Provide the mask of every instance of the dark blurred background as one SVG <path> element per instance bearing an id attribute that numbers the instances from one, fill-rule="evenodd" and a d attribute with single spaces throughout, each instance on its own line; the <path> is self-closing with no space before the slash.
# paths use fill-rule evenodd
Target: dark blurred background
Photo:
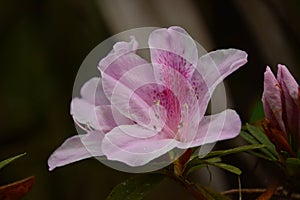
<path id="1" fill-rule="evenodd" d="M 184 28 L 201 44 L 209 51 L 211 50 L 231 47 L 245 50 L 249 55 L 249 62 L 226 80 L 230 95 L 230 106 L 239 112 L 244 123 L 247 121 L 253 108 L 261 98 L 265 66 L 270 65 L 275 71 L 277 63 L 286 64 L 299 81 L 300 51 L 300 1 L 296 0 L 234 0 L 230 1 L 206 0 L 97 0 L 1 0 L 0 5 L 0 107 L 0 160 L 25 152 L 28 154 L 0 171 L 0 186 L 32 175 L 36 176 L 36 183 L 25 199 L 40 199 L 44 200 L 63 199 L 78 199 L 99 200 L 104 199 L 115 185 L 131 175 L 113 170 L 92 159 L 79 162 L 48 172 L 47 161 L 49 155 L 68 137 L 77 133 L 68 109 L 72 95 L 72 89 L 77 71 L 86 55 L 99 43 L 114 34 L 133 28 L 149 26 L 167 27 L 171 25 L 178 25 Z M 253 174 L 254 164 L 245 159 L 233 157 L 230 161 L 243 169 L 251 171 L 251 176 L 247 175 L 242 176 L 242 185 L 256 187 L 266 185 L 272 178 L 272 174 L 264 177 L 257 167 Z M 147 199 L 182 199 L 189 194 L 177 185 L 169 181 L 165 181 Z M 214 178 L 215 187 L 220 190 L 238 187 L 234 176 L 222 172 L 217 172 Z M 221 147 L 236 145 L 241 140 L 237 140 L 221 143 Z M 201 178 L 202 174 L 194 176 Z"/>

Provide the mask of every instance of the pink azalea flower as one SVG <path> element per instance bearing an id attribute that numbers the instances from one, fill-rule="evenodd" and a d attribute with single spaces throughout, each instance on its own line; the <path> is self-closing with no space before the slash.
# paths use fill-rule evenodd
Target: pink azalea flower
<path id="1" fill-rule="evenodd" d="M 73 99 L 71 105 L 71 113 L 75 122 L 85 130 L 86 134 L 74 136 L 68 139 L 49 157 L 48 164 L 50 170 L 88 157 L 105 155 L 107 159 L 123 162 L 130 166 L 142 166 L 176 148 L 185 149 L 236 137 L 239 133 L 241 126 L 240 118 L 235 111 L 228 109 L 218 114 L 204 116 L 208 104 L 214 89 L 222 80 L 247 62 L 247 53 L 236 49 L 219 50 L 211 52 L 198 58 L 198 53 L 195 43 L 185 30 L 179 27 L 171 27 L 167 29 L 158 29 L 152 32 L 149 37 L 149 44 L 151 56 L 151 64 L 135 53 L 139 43 L 132 37 L 130 42 L 119 42 L 115 44 L 113 49 L 105 58 L 101 60 L 98 67 L 101 72 L 101 78 L 93 78 L 83 85 L 80 98 Z"/>
<path id="2" fill-rule="evenodd" d="M 278 64 L 277 79 L 275 77 L 269 67 L 267 67 L 264 77 L 264 90 L 262 99 L 264 107 L 265 117 L 267 121 L 267 127 L 265 127 L 266 132 L 270 139 L 276 146 L 279 152 L 282 150 L 289 152 L 292 157 L 296 154 L 292 149 L 291 144 L 296 149 L 300 146 L 299 115 L 299 86 L 293 77 L 285 66 Z"/>

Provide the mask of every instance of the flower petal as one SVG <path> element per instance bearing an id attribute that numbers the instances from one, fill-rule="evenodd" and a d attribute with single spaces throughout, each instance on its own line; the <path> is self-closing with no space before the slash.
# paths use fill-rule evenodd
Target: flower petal
<path id="1" fill-rule="evenodd" d="M 174 26 L 167 29 L 158 29 L 152 32 L 149 37 L 149 44 L 151 55 L 151 60 L 154 65 L 156 73 L 162 81 L 169 76 L 170 71 L 168 70 L 171 68 L 177 71 L 186 78 L 191 76 L 193 72 L 196 67 L 198 56 L 197 49 L 193 39 L 189 35 L 185 30 L 179 27 Z"/>
<path id="2" fill-rule="evenodd" d="M 282 88 L 285 95 L 283 96 L 290 96 L 292 100 L 294 100 L 295 103 L 298 103 L 298 89 L 299 85 L 286 67 L 286 66 L 278 64 L 278 70 L 277 79 L 279 83 L 283 88 Z"/>
<path id="3" fill-rule="evenodd" d="M 151 130 L 148 130 L 138 125 L 127 126 L 125 125 L 117 127 L 107 134 L 105 136 L 103 140 L 102 147 L 102 151 L 109 161 L 110 160 L 120 161 L 125 163 L 130 166 L 140 166 L 144 165 L 166 153 L 178 145 L 178 141 L 171 139 L 166 138 L 158 134 L 154 136 L 146 138 L 142 138 L 146 135 L 147 136 Z M 133 137 L 127 134 L 131 132 L 139 133 L 141 137 Z"/>
<path id="4" fill-rule="evenodd" d="M 209 87 L 207 88 L 215 87 L 225 78 L 247 62 L 247 53 L 243 51 L 236 49 L 227 49 L 225 50 L 221 50 L 213 51 L 199 58 L 198 64 L 197 67 L 198 72 L 200 73 L 205 80 L 205 84 Z"/>
<path id="5" fill-rule="evenodd" d="M 126 42 L 122 41 L 123 42 L 118 42 L 113 46 L 113 50 L 104 58 L 99 62 L 98 69 L 101 71 L 106 71 L 108 67 L 110 67 L 113 62 L 121 56 L 131 53 L 135 53 L 138 47 L 138 44 L 134 37 L 131 37 L 131 38 L 130 42 Z M 129 67 L 128 65 L 127 67 Z"/>
<path id="6" fill-rule="evenodd" d="M 122 114 L 136 122 L 140 125 L 159 132 L 165 125 L 176 134 L 181 119 L 184 124 L 181 130 L 191 131 L 190 127 L 195 127 L 203 116 L 198 115 L 199 107 L 198 100 L 193 89 L 188 80 L 181 75 L 176 80 L 176 85 L 161 85 L 157 84 L 152 70 L 147 64 L 134 69 L 124 75 L 116 85 L 111 99 L 112 105 L 119 109 Z M 126 82 L 127 87 L 122 83 Z M 186 126 L 189 124 L 194 126 Z M 196 127 L 191 130 L 197 129 Z"/>
<path id="7" fill-rule="evenodd" d="M 96 111 L 96 106 L 92 104 L 86 100 L 77 98 L 74 98 L 71 103 L 71 114 L 73 117 L 76 123 L 78 122 L 78 123 L 90 126 L 95 129 L 100 130 L 101 128 L 99 125 L 97 118 Z"/>
<path id="8" fill-rule="evenodd" d="M 214 90 L 218 84 L 222 81 L 229 75 L 247 62 L 247 53 L 243 51 L 235 49 L 229 49 L 225 50 L 219 50 L 211 52 L 200 57 L 198 61 L 197 68 L 194 73 L 192 79 L 191 77 L 191 82 L 194 86 L 194 90 L 197 92 L 197 96 L 199 96 L 200 100 L 201 107 L 207 107 L 208 102 L 211 97 Z M 205 113 L 205 110 L 202 110 L 201 113 Z"/>
<path id="9" fill-rule="evenodd" d="M 283 113 L 282 106 L 281 89 L 280 85 L 274 76 L 270 68 L 268 66 L 265 73 L 264 74 L 264 89 L 262 99 L 265 115 L 266 119 L 269 120 L 272 126 L 286 133 L 286 130 L 282 116 L 282 111 Z"/>
<path id="10" fill-rule="evenodd" d="M 212 95 L 212 92 L 210 91 L 208 86 L 205 82 L 205 81 L 204 77 L 200 74 L 198 70 L 195 70 L 192 77 L 190 81 L 190 83 L 192 86 L 195 93 L 195 95 L 198 100 L 199 108 L 200 108 L 199 115 L 204 116 L 205 112 L 207 109 L 208 103 Z"/>
<path id="11" fill-rule="evenodd" d="M 279 84 L 280 84 L 284 101 L 283 105 L 285 110 L 283 113 L 285 113 L 282 117 L 285 122 L 287 131 L 295 134 L 299 131 L 298 130 L 299 110 L 298 90 L 299 86 L 294 78 L 288 70 L 284 65 L 278 65 L 277 79 Z"/>
<path id="12" fill-rule="evenodd" d="M 54 168 L 66 165 L 77 161 L 95 156 L 102 156 L 103 154 L 101 148 L 101 144 L 104 136 L 102 133 L 96 132 L 89 132 L 89 133 L 81 135 L 77 135 L 67 139 L 58 149 L 56 149 L 54 153 L 49 157 L 48 162 L 49 169 L 51 172 Z"/>
<path id="13" fill-rule="evenodd" d="M 106 133 L 113 129 L 115 127 L 119 125 L 132 124 L 132 120 L 128 119 L 112 106 L 110 105 L 106 105 L 96 106 L 91 104 L 85 100 L 76 98 L 72 100 L 71 105 L 71 113 L 76 123 L 79 123 L 93 128 L 104 133 Z M 84 130 L 86 130 L 83 126 Z"/>
<path id="14" fill-rule="evenodd" d="M 92 104 L 96 105 L 106 105 L 110 104 L 104 93 L 102 86 L 102 82 L 101 78 L 95 77 L 93 77 L 84 84 L 81 89 L 80 93 L 82 97 L 82 98 L 86 100 Z"/>
<path id="15" fill-rule="evenodd" d="M 233 138 L 239 135 L 241 127 L 241 121 L 238 114 L 233 110 L 229 109 L 217 114 L 208 116 L 205 116 L 200 123 L 198 129 L 197 134 L 192 143 L 190 147 L 193 147 L 211 143 L 218 141 L 229 139 Z"/>
<path id="16" fill-rule="evenodd" d="M 119 81 L 120 78 L 126 73 L 132 69 L 141 65 L 147 64 L 147 62 L 135 53 L 138 43 L 132 36 L 130 42 L 119 42 L 114 45 L 114 49 L 104 58 L 100 61 L 98 67 L 102 74 L 103 85 L 103 89 L 108 99 L 110 99 L 115 86 Z"/>
<path id="17" fill-rule="evenodd" d="M 165 113 L 166 113 L 162 107 L 154 102 L 154 100 L 150 93 L 156 90 L 159 91 L 161 86 L 157 84 L 154 75 L 153 70 L 150 65 L 142 65 L 131 70 L 128 73 L 124 74 L 116 84 L 111 97 L 111 101 L 112 105 L 120 111 L 123 115 L 141 125 L 148 128 L 155 130 L 161 130 L 165 123 Z"/>
<path id="18" fill-rule="evenodd" d="M 198 51 L 196 45 L 194 41 L 188 33 L 183 29 L 179 27 L 174 26 L 167 29 L 158 29 L 152 32 L 149 37 L 149 48 L 150 46 L 151 59 L 156 77 L 158 80 L 160 82 L 169 89 L 178 100 L 181 106 L 181 110 L 177 110 L 177 115 L 180 117 L 182 111 L 185 104 L 186 104 L 191 108 L 193 107 L 191 105 L 195 104 L 196 99 L 195 93 L 191 84 L 189 81 L 197 65 L 198 59 Z"/>
<path id="19" fill-rule="evenodd" d="M 133 121 L 127 118 L 123 115 L 116 109 L 113 106 L 109 105 L 104 105 L 102 106 L 97 106 L 95 109 L 97 120 L 97 122 L 100 128 L 99 130 L 103 132 L 104 133 L 106 133 L 110 131 L 117 126 L 122 125 L 128 125 L 133 124 Z"/>

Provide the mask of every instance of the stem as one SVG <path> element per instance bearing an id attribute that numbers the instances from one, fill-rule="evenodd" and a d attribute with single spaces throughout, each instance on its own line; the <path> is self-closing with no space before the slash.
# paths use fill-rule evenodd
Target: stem
<path id="1" fill-rule="evenodd" d="M 256 199 L 258 200 L 271 199 L 271 198 L 274 194 L 277 189 L 278 183 L 278 181 L 276 181 L 270 185 L 266 190 L 267 191 L 263 193 Z"/>
<path id="2" fill-rule="evenodd" d="M 174 171 L 175 175 L 180 176 L 183 174 L 185 167 L 186 164 L 189 160 L 192 154 L 193 149 L 189 148 L 191 149 L 187 149 L 177 160 L 175 160 L 173 164 L 174 164 Z"/>
<path id="3" fill-rule="evenodd" d="M 262 193 L 266 192 L 266 189 L 258 188 L 245 188 L 241 189 L 232 189 L 222 192 L 221 193 L 221 194 L 226 195 L 233 194 L 241 192 L 242 193 L 246 193 L 250 194 L 255 193 Z"/>
<path id="4" fill-rule="evenodd" d="M 239 200 L 242 200 L 242 195 L 241 188 L 242 188 L 241 184 L 240 175 L 238 175 L 238 179 L 239 193 Z"/>

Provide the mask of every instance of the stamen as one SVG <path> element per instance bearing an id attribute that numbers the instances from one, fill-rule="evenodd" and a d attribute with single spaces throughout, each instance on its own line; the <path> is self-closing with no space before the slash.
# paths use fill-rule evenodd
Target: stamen
<path id="1" fill-rule="evenodd" d="M 91 131 L 90 127 L 91 128 L 88 124 L 88 127 L 83 126 L 80 122 L 78 122 L 76 118 L 75 119 L 74 115 L 72 115 L 73 120 L 77 126 L 81 128 L 83 130 L 87 132 L 90 132 Z"/>
<path id="2" fill-rule="evenodd" d="M 92 130 L 93 132 L 94 130 L 88 121 L 86 124 L 87 131 L 88 129 L 91 133 Z"/>
<path id="3" fill-rule="evenodd" d="M 187 111 L 188 109 L 188 104 L 186 103 L 185 102 L 184 107 Z"/>
<path id="4" fill-rule="evenodd" d="M 182 113 L 182 119 L 186 117 L 188 113 L 188 104 L 186 103 L 184 103 Z"/>
<path id="5" fill-rule="evenodd" d="M 184 137 L 183 133 L 184 135 L 182 128 L 184 127 L 186 116 L 187 118 L 188 112 L 188 104 L 186 103 L 184 103 L 181 113 L 181 121 L 179 123 L 177 129 L 178 127 L 178 130 L 176 136 L 177 140 L 181 141 L 184 140 L 185 135 Z"/>
<path id="6" fill-rule="evenodd" d="M 158 99 L 159 100 L 154 100 L 153 103 L 154 104 L 158 106 L 160 105 L 160 100 Z"/>
<path id="7" fill-rule="evenodd" d="M 178 129 L 180 129 L 184 126 L 184 122 L 182 121 L 181 121 L 178 126 Z"/>
<path id="8" fill-rule="evenodd" d="M 154 110 L 155 114 L 155 116 L 158 120 L 160 118 L 157 112 L 158 110 L 159 112 L 160 104 L 160 100 L 154 100 L 153 103 L 154 104 L 156 109 Z"/>

